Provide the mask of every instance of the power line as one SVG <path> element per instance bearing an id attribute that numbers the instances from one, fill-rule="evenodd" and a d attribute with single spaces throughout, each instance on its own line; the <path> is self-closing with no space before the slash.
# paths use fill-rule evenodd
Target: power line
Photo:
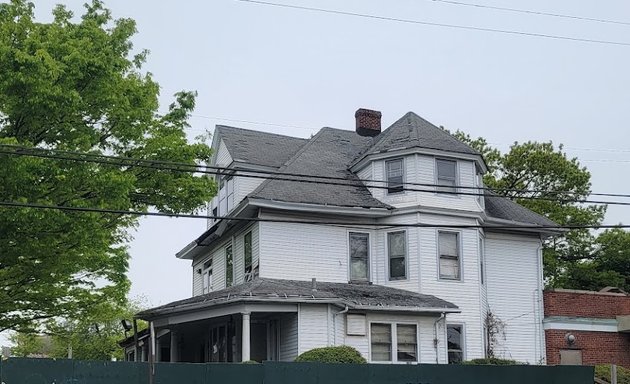
<path id="1" fill-rule="evenodd" d="M 534 15 L 555 17 L 595 22 L 630 26 L 630 22 L 612 20 L 608 19 L 593 18 L 571 15 L 538 11 L 522 9 L 494 6 L 448 0 L 428 0 L 430 1 L 443 3 L 453 5 L 488 9 L 518 13 L 530 14 Z"/>
<path id="2" fill-rule="evenodd" d="M 623 46 L 630 46 L 630 42 L 623 42 L 617 41 L 582 38 L 567 36 L 508 30 L 480 27 L 432 22 L 375 15 L 319 8 L 278 3 L 256 0 L 234 0 L 240 2 L 254 4 L 316 12 L 349 16 L 412 24 L 458 29 L 479 31 L 495 33 L 533 37 L 579 42 Z"/>
<path id="3" fill-rule="evenodd" d="M 386 180 L 374 180 L 360 179 L 350 180 L 340 177 L 302 174 L 277 171 L 266 171 L 251 169 L 239 169 L 211 166 L 200 166 L 191 164 L 154 160 L 147 160 L 124 157 L 91 154 L 79 152 L 31 148 L 4 144 L 0 144 L 0 148 L 7 147 L 14 149 L 14 151 L 4 151 L 0 150 L 0 154 L 35 157 L 60 160 L 90 162 L 107 165 L 149 168 L 159 170 L 216 175 L 232 175 L 240 177 L 318 184 L 345 186 L 362 186 L 375 189 L 390 189 Z M 518 189 L 495 189 L 484 187 L 454 186 L 452 191 L 444 190 L 409 188 L 404 185 L 411 185 L 435 188 L 444 188 L 444 185 L 428 183 L 410 183 L 403 183 L 402 190 L 413 192 L 434 193 L 454 195 L 489 196 L 485 193 L 460 191 L 459 189 L 494 192 L 547 193 L 558 195 L 563 194 L 574 194 L 574 192 L 566 191 L 526 190 Z M 607 201 L 537 196 L 517 196 L 518 199 L 567 202 L 594 204 L 602 204 L 630 206 L 630 202 Z M 592 195 L 612 197 L 630 198 L 630 194 L 598 193 L 592 193 Z M 80 158 L 52 154 L 50 152 L 71 154 Z M 386 185 L 377 185 L 373 183 L 378 183 Z"/>
<path id="4" fill-rule="evenodd" d="M 493 229 L 497 230 L 518 229 L 619 229 L 630 228 L 630 225 L 610 225 L 606 224 L 598 225 L 498 225 L 463 224 L 461 225 L 451 224 L 441 225 L 435 224 L 413 223 L 388 223 L 362 222 L 330 221 L 279 219 L 252 217 L 248 218 L 235 216 L 201 215 L 191 214 L 133 211 L 135 210 L 121 210 L 85 207 L 79 207 L 26 203 L 0 201 L 0 207 L 54 210 L 78 212 L 111 214 L 124 215 L 198 219 L 229 220 L 249 222 L 261 222 L 284 223 L 319 225 L 336 225 L 354 227 L 378 227 L 382 228 L 397 227 L 440 228 L 469 229 Z"/>

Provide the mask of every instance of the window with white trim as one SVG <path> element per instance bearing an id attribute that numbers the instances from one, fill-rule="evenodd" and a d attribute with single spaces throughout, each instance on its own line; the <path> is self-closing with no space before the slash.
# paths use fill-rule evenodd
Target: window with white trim
<path id="1" fill-rule="evenodd" d="M 403 192 L 404 188 L 404 178 L 403 159 L 397 159 L 393 160 L 385 161 L 386 168 L 387 190 L 388 194 Z"/>
<path id="2" fill-rule="evenodd" d="M 464 348 L 463 325 L 459 324 L 447 324 L 447 337 L 448 359 L 448 364 L 456 364 L 461 363 L 464 359 Z"/>
<path id="3" fill-rule="evenodd" d="M 387 233 L 388 254 L 389 266 L 389 280 L 395 280 L 404 279 L 407 277 L 406 270 L 406 231 L 398 231 L 396 232 L 391 232 Z"/>
<path id="4" fill-rule="evenodd" d="M 457 162 L 453 160 L 436 159 L 437 181 L 438 186 L 436 191 L 447 192 L 457 192 Z"/>
<path id="5" fill-rule="evenodd" d="M 350 281 L 369 281 L 369 234 L 360 232 L 350 232 L 349 235 L 350 270 Z"/>
<path id="6" fill-rule="evenodd" d="M 392 341 L 391 324 L 383 324 L 373 323 L 370 328 L 371 342 L 371 361 L 384 362 L 393 360 L 391 351 L 392 347 Z"/>
<path id="7" fill-rule="evenodd" d="M 249 281 L 253 279 L 252 272 L 252 232 L 250 231 L 244 235 L 243 239 L 244 251 L 244 271 L 245 281 Z"/>
<path id="8" fill-rule="evenodd" d="M 232 247 L 233 246 L 229 245 L 225 248 L 225 275 L 226 287 L 229 287 L 233 285 L 234 278 L 233 275 L 233 260 Z"/>
<path id="9" fill-rule="evenodd" d="M 397 332 L 396 331 L 397 340 L 397 361 L 402 362 L 418 362 L 417 333 L 417 326 L 414 324 L 396 324 Z"/>
<path id="10" fill-rule="evenodd" d="M 213 260 L 211 257 L 210 259 L 203 263 L 202 274 L 202 285 L 203 295 L 212 291 L 212 276 L 213 268 L 212 266 Z"/>
<path id="11" fill-rule="evenodd" d="M 370 327 L 371 361 L 376 362 L 418 362 L 417 324 L 387 323 L 371 323 Z M 396 346 L 396 353 L 393 353 L 393 346 Z"/>
<path id="12" fill-rule="evenodd" d="M 218 204 L 218 215 L 223 216 L 227 214 L 233 207 L 234 203 L 234 179 L 230 176 L 222 177 L 219 183 Z"/>
<path id="13" fill-rule="evenodd" d="M 439 269 L 439 279 L 457 280 L 461 280 L 461 267 L 459 239 L 459 232 L 449 232 L 439 231 L 438 234 Z"/>

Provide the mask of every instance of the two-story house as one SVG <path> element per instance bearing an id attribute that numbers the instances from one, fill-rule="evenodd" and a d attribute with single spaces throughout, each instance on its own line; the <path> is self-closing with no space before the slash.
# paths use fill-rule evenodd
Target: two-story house
<path id="1" fill-rule="evenodd" d="M 358 109 L 355 131 L 323 128 L 309 140 L 218 125 L 213 138 L 214 157 L 212 164 L 220 190 L 208 207 L 212 217 L 205 232 L 176 255 L 192 262 L 192 297 L 145 311 L 137 316 L 153 323 L 157 360 L 189 362 L 267 360 L 292 361 L 300 354 L 317 346 L 352 345 L 371 363 L 452 363 L 485 356 L 489 348 L 497 355 L 534 364 L 545 360 L 542 295 L 542 239 L 559 232 L 553 222 L 507 199 L 483 193 L 484 160 L 478 152 L 412 112 L 408 113 L 382 132 L 380 112 Z"/>

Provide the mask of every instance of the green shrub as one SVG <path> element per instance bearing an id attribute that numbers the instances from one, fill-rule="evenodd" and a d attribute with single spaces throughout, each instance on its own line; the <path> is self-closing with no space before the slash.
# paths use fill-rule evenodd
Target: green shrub
<path id="1" fill-rule="evenodd" d="M 333 363 L 344 363 L 365 364 L 366 361 L 357 350 L 349 346 L 337 346 L 333 347 L 316 348 L 305 352 L 296 358 L 295 362 L 310 362 Z"/>
<path id="2" fill-rule="evenodd" d="M 610 370 L 611 369 L 610 365 L 596 365 L 595 368 L 595 377 L 606 381 L 611 383 Z M 625 368 L 617 365 L 617 374 L 618 384 L 630 384 L 630 369 Z"/>
<path id="3" fill-rule="evenodd" d="M 461 364 L 468 365 L 521 365 L 522 363 L 512 360 L 496 358 L 480 358 L 471 360 L 465 361 Z"/>

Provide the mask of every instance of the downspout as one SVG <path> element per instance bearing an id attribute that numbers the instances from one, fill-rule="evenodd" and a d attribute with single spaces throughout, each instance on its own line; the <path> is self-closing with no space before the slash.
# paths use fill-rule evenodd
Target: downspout
<path id="1" fill-rule="evenodd" d="M 539 345 L 540 359 L 542 362 L 546 363 L 546 350 L 545 346 L 546 344 L 542 321 L 544 317 L 544 296 L 543 291 L 544 279 L 543 264 L 544 266 L 543 257 L 543 239 L 541 234 L 540 237 L 540 245 L 537 249 L 537 257 L 538 279 L 537 295 L 534 297 L 535 303 L 535 307 L 537 315 L 535 317 L 536 325 L 536 329 L 538 333 L 538 337 L 537 337 Z"/>
<path id="2" fill-rule="evenodd" d="M 438 324 L 441 320 L 445 320 L 446 314 L 445 312 L 442 312 L 439 318 L 435 321 L 434 322 L 434 346 L 436 354 L 436 364 L 439 364 L 439 352 L 438 347 L 439 343 L 438 334 Z"/>
<path id="3" fill-rule="evenodd" d="M 337 346 L 337 342 L 336 337 L 337 333 L 336 332 L 336 324 L 337 320 L 336 319 L 338 315 L 344 314 L 348 312 L 349 308 L 346 304 L 345 308 L 341 311 L 337 312 L 333 314 L 333 346 Z"/>
<path id="4" fill-rule="evenodd" d="M 133 320 L 134 344 L 134 361 L 137 362 L 141 360 L 139 360 L 138 349 L 138 333 L 137 320 L 135 317 Z"/>

